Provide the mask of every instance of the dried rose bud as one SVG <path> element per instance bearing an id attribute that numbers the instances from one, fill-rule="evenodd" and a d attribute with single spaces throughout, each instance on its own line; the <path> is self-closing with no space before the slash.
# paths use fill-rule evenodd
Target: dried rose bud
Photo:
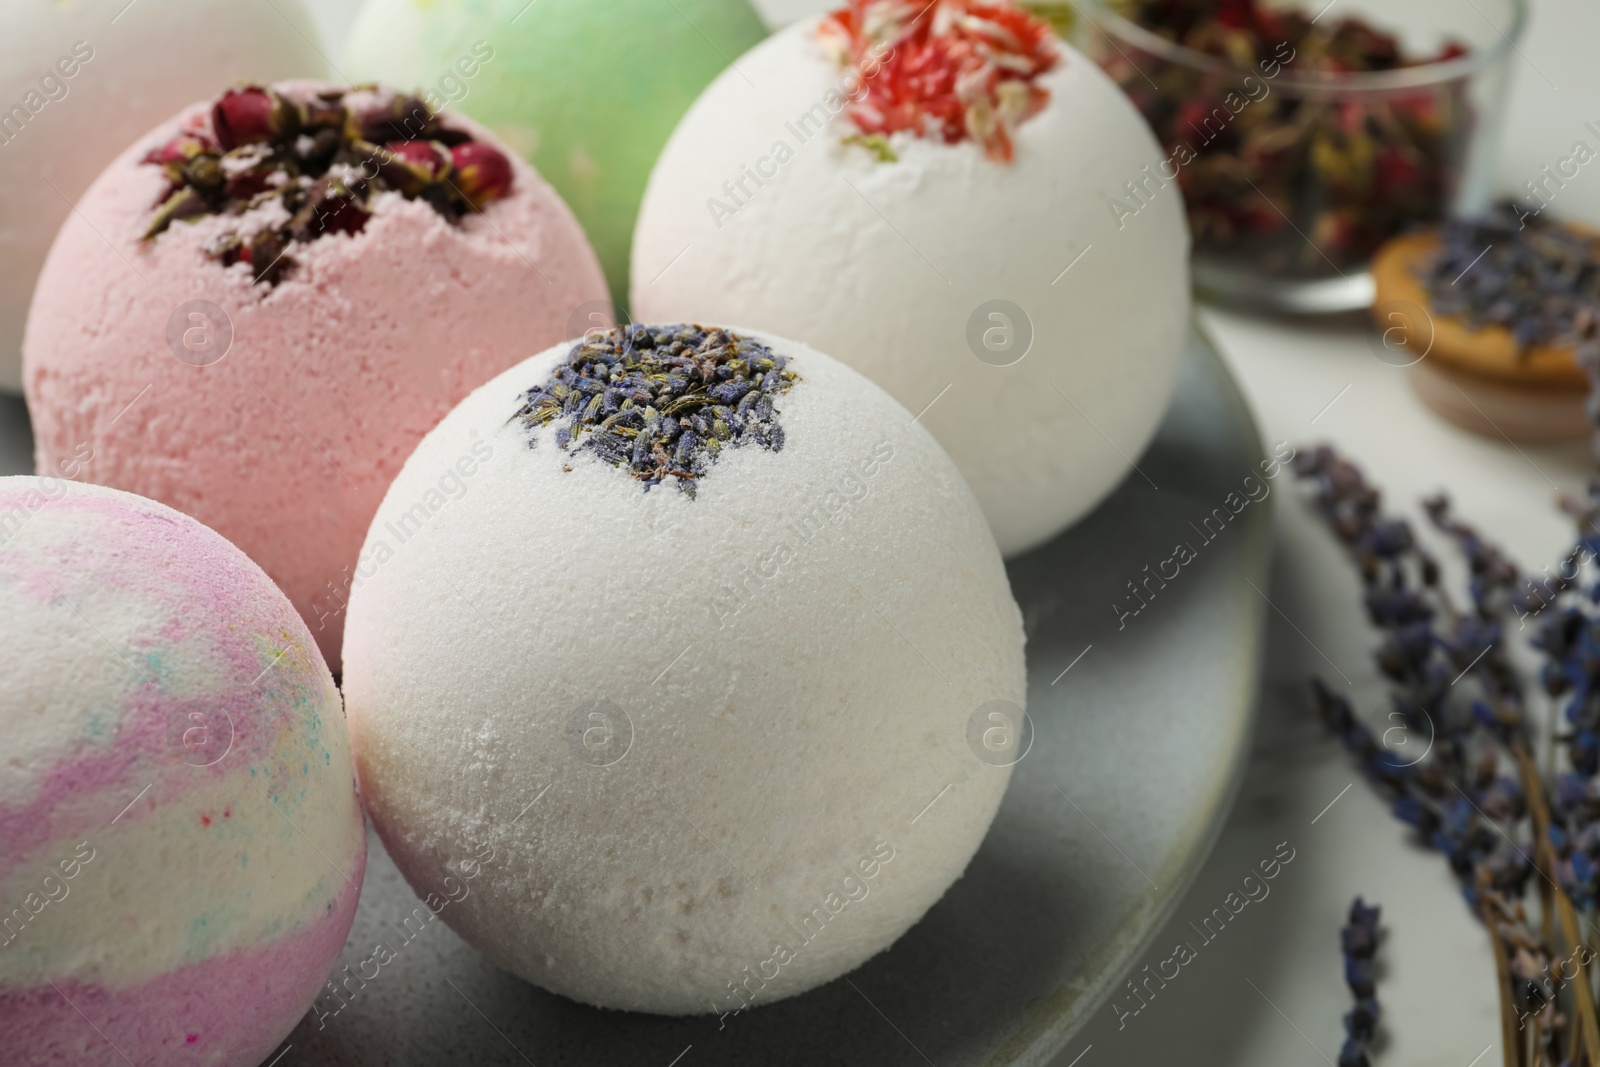
<path id="1" fill-rule="evenodd" d="M 183 167 L 180 173 L 183 181 L 208 194 L 221 187 L 225 179 L 220 158 L 211 153 L 202 153 L 189 160 Z"/>
<path id="2" fill-rule="evenodd" d="M 143 159 L 145 163 L 165 166 L 174 165 L 180 168 L 194 158 L 204 153 L 216 151 L 216 146 L 212 139 L 202 134 L 185 133 L 177 136 L 147 154 Z"/>
<path id="3" fill-rule="evenodd" d="M 186 133 L 178 136 L 148 153 L 143 159 L 143 163 L 160 166 L 172 188 L 172 192 L 186 184 L 186 168 L 199 158 L 214 158 L 217 151 L 215 143 L 209 137 Z"/>
<path id="4" fill-rule="evenodd" d="M 265 282 L 276 287 L 294 261 L 286 255 L 287 243 L 276 230 L 266 229 L 257 233 L 251 240 L 242 258 L 249 263 L 255 282 Z"/>
<path id="5" fill-rule="evenodd" d="M 215 104 L 212 111 L 212 124 L 216 139 L 225 152 L 241 145 L 269 141 L 294 132 L 298 127 L 299 112 L 272 91 L 253 86 L 242 89 L 229 89 Z"/>
<path id="6" fill-rule="evenodd" d="M 237 175 L 227 180 L 226 192 L 229 199 L 238 202 L 247 202 L 271 188 L 270 171 L 252 170 Z"/>
<path id="7" fill-rule="evenodd" d="M 342 130 L 346 123 L 348 116 L 346 108 L 335 98 L 315 97 L 302 105 L 300 111 L 301 128 L 307 131 L 313 131 L 325 129 Z"/>
<path id="8" fill-rule="evenodd" d="M 426 186 L 438 183 L 448 175 L 453 165 L 452 153 L 441 145 L 427 141 L 390 141 L 380 153 L 379 174 L 396 188 L 409 195 L 414 195 Z"/>
<path id="9" fill-rule="evenodd" d="M 475 210 L 482 210 L 485 204 L 511 193 L 514 177 L 511 165 L 505 154 L 482 142 L 473 142 L 459 145 L 452 149 L 453 164 L 457 173 L 455 184 Z"/>
<path id="10" fill-rule="evenodd" d="M 370 216 L 356 197 L 349 195 L 337 195 L 326 198 L 317 205 L 316 224 L 329 233 L 342 233 L 355 234 L 361 232 Z"/>
<path id="11" fill-rule="evenodd" d="M 210 208 L 204 199 L 195 189 L 185 187 L 177 191 L 161 204 L 143 236 L 148 239 L 165 231 L 174 220 L 193 219 L 209 212 Z"/>
<path id="12" fill-rule="evenodd" d="M 408 96 L 395 96 L 386 106 L 369 109 L 353 120 L 349 136 L 353 139 L 359 139 L 381 144 L 393 141 L 408 141 L 432 138 L 435 123 L 433 111 L 419 98 Z"/>
<path id="13" fill-rule="evenodd" d="M 245 247 L 241 238 L 235 233 L 227 233 L 214 240 L 206 250 L 208 255 L 222 263 L 226 267 L 241 261 L 248 262 L 249 249 Z"/>
<path id="14" fill-rule="evenodd" d="M 329 234 L 340 233 L 355 234 L 361 232 L 370 216 L 357 194 L 337 182 L 329 182 L 319 195 L 305 204 L 288 223 L 289 233 L 292 239 L 304 242 Z"/>

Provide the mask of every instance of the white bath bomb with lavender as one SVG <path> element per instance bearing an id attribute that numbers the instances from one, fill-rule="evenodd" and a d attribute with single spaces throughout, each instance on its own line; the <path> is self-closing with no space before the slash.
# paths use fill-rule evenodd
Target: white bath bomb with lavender
<path id="1" fill-rule="evenodd" d="M 796 994 L 847 972 L 895 941 L 940 898 L 978 849 L 1010 778 L 1006 746 L 1026 698 L 1022 625 L 996 545 L 976 501 L 952 462 L 906 410 L 855 372 L 804 345 L 747 330 L 636 325 L 544 351 L 477 390 L 425 438 L 389 491 L 368 536 L 351 599 L 345 646 L 345 691 L 363 794 L 391 856 L 416 890 L 433 893 L 450 874 L 472 874 L 470 890 L 440 917 L 497 963 L 547 989 L 593 1005 L 674 1014 L 730 1011 Z"/>

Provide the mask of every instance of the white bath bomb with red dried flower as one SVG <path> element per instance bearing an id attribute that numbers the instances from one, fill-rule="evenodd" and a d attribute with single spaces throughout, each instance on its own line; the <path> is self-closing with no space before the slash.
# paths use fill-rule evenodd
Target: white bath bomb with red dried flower
<path id="1" fill-rule="evenodd" d="M 1091 61 L 1055 39 L 1046 25 L 1009 3 L 945 0 L 926 5 L 886 0 L 855 0 L 835 15 L 794 25 L 753 49 L 736 66 L 761 73 L 753 85 L 730 69 L 705 91 L 675 131 L 653 172 L 636 229 L 630 310 L 641 318 L 749 322 L 810 343 L 855 367 L 916 413 L 962 469 L 1007 555 L 1041 544 L 1090 510 L 1126 476 L 1160 421 L 1173 393 L 1189 319 L 1188 233 L 1177 185 L 1154 176 L 1163 152 L 1135 108 Z M 1137 214 L 1112 212 L 1111 197 L 1128 201 L 1129 182 L 1145 187 Z"/>
<path id="2" fill-rule="evenodd" d="M 55 235 L 89 185 L 130 141 L 183 106 L 234 80 L 327 76 L 327 63 L 314 44 L 315 32 L 302 0 L 34 0 L 9 0 L 0 6 L 0 391 L 20 392 L 24 324 L 34 286 Z"/>
<path id="3" fill-rule="evenodd" d="M 363 536 L 386 488 L 420 438 L 472 389 L 527 355 L 570 333 L 569 319 L 587 304 L 610 307 L 597 259 L 568 209 L 538 175 L 475 123 L 386 90 L 286 83 L 232 90 L 188 109 L 134 144 L 95 182 L 57 238 L 37 287 L 25 340 L 25 374 L 40 471 L 49 474 L 84 447 L 93 452 L 83 477 L 172 505 L 207 524 L 246 551 L 283 589 L 306 620 L 330 664 L 338 670 L 344 608 Z"/>

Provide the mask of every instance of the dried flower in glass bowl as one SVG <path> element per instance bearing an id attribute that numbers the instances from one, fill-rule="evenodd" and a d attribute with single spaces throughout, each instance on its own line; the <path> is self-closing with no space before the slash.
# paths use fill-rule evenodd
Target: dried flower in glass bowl
<path id="1" fill-rule="evenodd" d="M 1214 295 L 1274 310 L 1317 312 L 1356 310 L 1371 304 L 1373 284 L 1366 265 L 1382 242 L 1416 224 L 1484 208 L 1509 74 L 1506 58 L 1525 18 L 1524 0 L 1483 0 L 1482 14 L 1434 24 L 1450 5 L 1399 0 L 1366 11 L 1358 1 L 1319 11 L 1251 0 L 1088 0 L 1079 40 L 1082 48 L 1114 77 L 1152 126 L 1168 155 L 1111 196 L 1107 210 L 1126 227 L 1153 198 L 1179 193 L 1185 200 L 1194 241 L 1196 283 Z"/>

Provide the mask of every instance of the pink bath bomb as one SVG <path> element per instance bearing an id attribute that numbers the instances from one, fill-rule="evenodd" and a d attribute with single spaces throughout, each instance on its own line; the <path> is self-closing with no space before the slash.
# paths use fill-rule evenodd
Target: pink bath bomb
<path id="1" fill-rule="evenodd" d="M 24 383 L 34 422 L 39 473 L 52 474 L 86 448 L 94 455 L 79 477 L 160 500 L 203 521 L 248 553 L 288 595 L 337 672 L 345 604 L 363 537 L 386 488 L 419 439 L 475 387 L 524 358 L 606 317 L 611 306 L 596 256 L 567 207 L 535 171 L 480 126 L 382 90 L 348 90 L 300 82 L 230 92 L 187 110 L 128 149 L 97 179 L 59 234 L 37 285 L 24 340 Z"/>
<path id="2" fill-rule="evenodd" d="M 308 629 L 283 594 L 246 555 L 202 524 L 151 500 L 59 478 L 0 477 L 0 737 L 0 1065 L 255 1067 L 287 1035 L 318 995 L 352 925 L 367 855 L 340 695 Z"/>

